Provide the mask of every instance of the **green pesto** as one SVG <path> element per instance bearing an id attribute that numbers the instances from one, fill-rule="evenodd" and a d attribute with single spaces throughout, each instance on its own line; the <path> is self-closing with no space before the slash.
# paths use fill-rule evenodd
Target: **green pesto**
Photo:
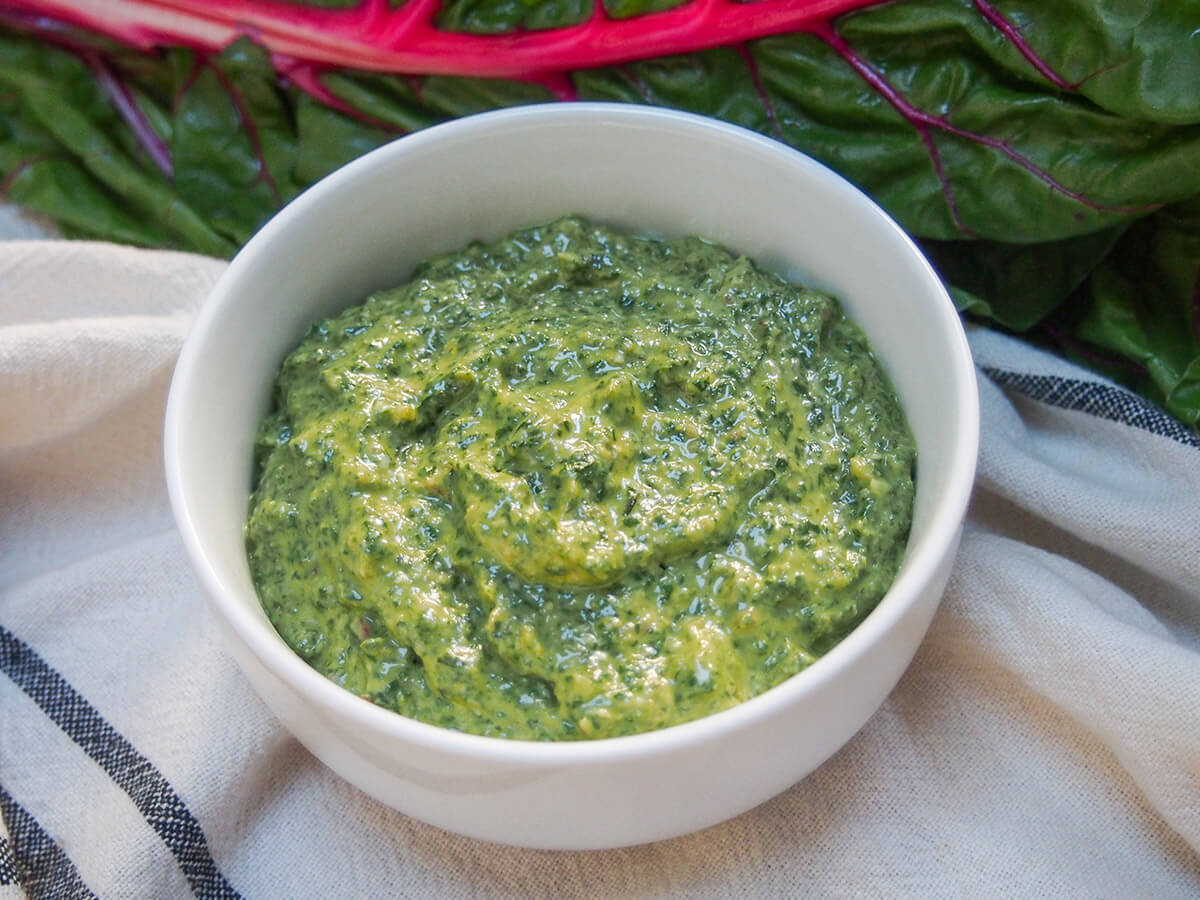
<path id="1" fill-rule="evenodd" d="M 541 740 L 609 737 L 656 729 L 716 712 L 763 692 L 814 662 L 871 611 L 895 577 L 910 529 L 915 448 L 899 403 L 859 328 L 843 316 L 836 299 L 783 280 L 700 238 L 661 241 L 631 236 L 568 218 L 426 262 L 408 282 L 315 325 L 281 366 L 274 409 L 260 427 L 259 474 L 245 534 L 251 568 L 265 610 L 286 642 L 319 671 L 360 696 L 419 720 L 478 734 Z"/>

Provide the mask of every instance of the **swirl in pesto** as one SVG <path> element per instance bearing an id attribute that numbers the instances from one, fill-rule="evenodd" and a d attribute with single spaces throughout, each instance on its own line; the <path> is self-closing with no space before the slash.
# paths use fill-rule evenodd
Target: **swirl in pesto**
<path id="1" fill-rule="evenodd" d="M 702 239 L 653 241 L 567 218 L 426 262 L 402 285 L 317 324 L 285 360 L 257 443 L 258 474 L 245 535 L 251 569 L 264 609 L 286 642 L 314 667 L 350 690 L 409 717 L 477 734 L 540 740 L 610 737 L 660 728 L 728 708 L 782 682 L 831 648 L 875 606 L 895 577 L 910 527 L 916 449 L 895 394 L 863 336 L 832 297 L 785 281 Z"/>

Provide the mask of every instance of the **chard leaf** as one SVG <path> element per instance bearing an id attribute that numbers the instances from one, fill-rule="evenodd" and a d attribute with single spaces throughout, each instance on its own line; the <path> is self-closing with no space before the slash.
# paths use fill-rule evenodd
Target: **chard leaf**
<path id="1" fill-rule="evenodd" d="M 625 19 L 671 9 L 677 7 L 688 0 L 603 0 L 603 6 L 606 13 L 612 19 Z"/>
<path id="2" fill-rule="evenodd" d="M 898 9 L 957 6 L 942 0 L 911 0 L 847 17 L 863 43 L 836 48 L 816 34 L 791 35 L 755 41 L 744 53 L 723 49 L 575 74 L 580 98 L 614 99 L 670 106 L 724 118 L 777 137 L 823 161 L 870 193 L 914 235 L 942 240 L 967 238 L 1022 243 L 1052 241 L 1112 228 L 1200 191 L 1200 126 L 1177 126 L 1121 118 L 1076 95 L 1062 95 L 995 67 L 961 31 L 919 31 L 921 39 L 897 42 L 872 33 L 861 21 Z M 891 98 L 847 62 L 847 55 L 879 75 Z"/>
<path id="3" fill-rule="evenodd" d="M 429 112 L 439 120 L 448 119 L 499 108 L 552 101 L 555 96 L 542 84 L 493 79 L 482 79 L 444 76 L 431 76 L 420 81 L 419 96 L 421 102 Z"/>
<path id="4" fill-rule="evenodd" d="M 809 33 L 782 35 L 742 45 L 518 82 L 495 79 L 395 76 L 334 69 L 309 79 L 310 93 L 345 115 L 353 143 L 323 155 L 345 159 L 368 143 L 457 115 L 560 96 L 660 104 L 714 115 L 777 137 L 831 165 L 873 195 L 915 236 L 938 240 L 978 239 L 1026 244 L 1056 241 L 1114 228 L 1200 191 L 1200 100 L 1179 100 L 1155 121 L 1123 115 L 1123 109 L 1156 110 L 1161 88 L 1128 72 L 1159 72 L 1182 60 L 1187 71 L 1197 53 L 1182 37 L 1189 14 L 1162 2 L 1139 16 L 1116 0 L 1091 0 L 1097 8 L 1083 21 L 1108 28 L 1084 56 L 1091 69 L 1081 74 L 1076 40 L 1042 33 L 1061 21 L 1017 0 L 906 0 L 862 9 Z M 145 118 L 170 141 L 179 198 L 211 227 L 237 243 L 307 182 L 294 173 L 304 140 L 298 112 L 305 82 L 279 83 L 267 54 L 244 39 L 214 57 L 172 50 L 173 106 L 165 116 L 151 79 L 130 72 L 131 94 L 147 107 Z M 1025 321 L 1029 312 L 1003 312 L 1007 300 L 995 295 L 982 297 L 1005 322 Z M 1112 99 L 1122 85 L 1130 96 L 1121 104 Z"/>
<path id="5" fill-rule="evenodd" d="M 834 113 L 863 105 L 877 115 L 872 125 L 881 154 L 859 165 L 843 156 L 846 172 L 892 211 L 913 233 L 934 238 L 975 237 L 1010 242 L 1055 240 L 1108 227 L 1143 216 L 1158 205 L 1189 198 L 1200 186 L 1200 103 L 1183 103 L 1191 112 L 1132 117 L 1099 105 L 1071 84 L 1054 84 L 1021 53 L 1011 37 L 979 12 L 984 3 L 967 0 L 910 0 L 872 8 L 840 20 L 831 42 L 841 41 L 840 55 L 848 63 L 862 62 L 856 71 L 876 73 L 891 98 L 873 84 L 871 93 L 839 95 Z M 1197 21 L 1195 4 L 1161 5 L 1158 30 L 1130 29 L 1131 3 L 1092 3 L 1113 16 L 1112 34 L 1085 57 L 1093 67 L 1080 73 L 1074 51 L 1077 32 L 1064 25 L 1051 37 L 1030 27 L 1014 36 L 1022 40 L 1037 34 L 1045 45 L 1037 59 L 1049 73 L 1070 68 L 1070 77 L 1082 85 L 1113 78 L 1134 59 L 1150 70 L 1175 65 L 1176 55 L 1194 59 L 1196 47 L 1179 49 Z M 1138 82 L 1122 106 L 1154 110 L 1158 89 Z M 903 128 L 886 122 L 885 104 L 920 140 L 927 161 L 921 167 L 913 140 L 902 141 Z M 989 8 L 1005 22 L 1020 21 L 1020 7 L 1004 3 Z M 824 62 L 801 67 L 791 82 L 834 67 Z M 778 53 L 776 65 L 789 66 L 787 48 Z M 807 88 L 801 116 L 814 106 Z M 1173 30 L 1174 41 L 1160 41 L 1162 30 Z M 931 186 L 942 196 L 942 205 L 933 204 Z"/>
<path id="6" fill-rule="evenodd" d="M 1062 240 L 1031 244 L 1008 244 L 991 241 L 922 241 L 921 246 L 944 280 L 959 292 L 958 304 L 960 308 L 975 315 L 991 319 L 1013 331 L 1026 331 L 1056 310 L 1081 286 L 1108 255 L 1123 233 L 1123 226 Z"/>
<path id="7" fill-rule="evenodd" d="M 970 5 L 984 17 L 963 16 L 963 26 L 978 31 L 978 44 L 997 61 L 1012 71 L 1038 71 L 1048 83 L 1066 92 L 1077 92 L 1105 110 L 1127 118 L 1177 124 L 1200 122 L 1200 52 L 1197 30 L 1200 25 L 1200 6 L 1193 0 L 1060 0 L 1050 4 L 1039 0 L 975 0 Z"/>
<path id="8" fill-rule="evenodd" d="M 521 28 L 535 30 L 550 29 L 579 24 L 587 19 L 595 5 L 589 0 L 449 0 L 440 10 L 437 19 L 438 27 L 448 30 L 480 34 L 500 34 Z"/>
<path id="9" fill-rule="evenodd" d="M 1083 314 L 1075 329 L 1076 336 L 1093 345 L 1110 350 L 1145 369 L 1148 380 L 1147 390 L 1169 411 L 1194 428 L 1200 423 L 1200 195 L 1186 202 L 1165 209 L 1132 226 L 1093 275 L 1088 295 L 1083 302 Z"/>
<path id="10" fill-rule="evenodd" d="M 228 255 L 235 247 L 220 237 L 196 211 L 180 199 L 162 173 L 128 151 L 139 142 L 95 79 L 95 75 L 78 55 L 0 32 L 0 119 L 0 196 L 25 204 L 63 223 L 73 234 L 117 240 L 139 245 L 183 247 L 221 255 Z"/>
<path id="11" fill-rule="evenodd" d="M 437 123 L 441 119 L 424 104 L 419 93 L 420 81 L 412 78 L 351 71 L 332 70 L 321 74 L 316 79 L 321 89 L 328 92 L 331 98 L 356 114 L 362 120 L 378 123 L 385 128 L 393 128 L 400 132 L 414 131 Z"/>
<path id="12" fill-rule="evenodd" d="M 384 74 L 332 71 L 321 75 L 320 83 L 337 101 L 358 112 L 366 119 L 405 131 L 413 131 L 453 118 L 505 107 L 552 101 L 556 98 L 547 88 L 537 83 L 441 76 L 430 76 L 418 79 Z"/>
<path id="13" fill-rule="evenodd" d="M 339 113 L 305 95 L 296 97 L 295 116 L 298 139 L 293 178 L 298 185 L 312 184 L 341 166 L 377 147 L 393 135 L 387 131 Z"/>
<path id="14" fill-rule="evenodd" d="M 214 228 L 236 244 L 244 243 L 264 221 L 264 211 L 276 209 L 292 198 L 300 189 L 293 179 L 297 148 L 291 109 L 279 89 L 273 67 L 264 51 L 243 38 L 215 57 L 204 58 L 190 51 L 174 51 L 172 59 L 176 88 L 174 123 L 171 143 L 175 186 L 181 198 L 204 217 Z"/>

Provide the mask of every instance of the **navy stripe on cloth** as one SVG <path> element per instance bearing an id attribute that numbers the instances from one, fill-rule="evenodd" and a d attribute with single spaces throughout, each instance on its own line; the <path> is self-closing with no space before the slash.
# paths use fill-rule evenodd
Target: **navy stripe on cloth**
<path id="1" fill-rule="evenodd" d="M 1080 411 L 1147 431 L 1179 442 L 1200 449 L 1200 437 L 1177 420 L 1138 395 L 1125 389 L 1096 382 L 1055 376 L 1026 374 L 985 366 L 983 372 L 999 386 L 1039 402 L 1061 408 Z"/>
<path id="2" fill-rule="evenodd" d="M 30 898 L 53 898 L 57 900 L 73 900 L 97 897 L 81 879 L 76 867 L 63 850 L 32 816 L 22 807 L 0 785 L 0 811 L 11 839 L 11 844 L 0 839 L 0 884 L 18 884 Z"/>
<path id="3" fill-rule="evenodd" d="M 27 644 L 0 625 L 0 670 L 6 674 L 129 795 L 135 805 L 173 854 L 195 895 L 202 900 L 222 900 L 241 896 L 228 884 L 212 859 L 205 836 L 198 822 L 162 774 L 120 734 L 58 673 L 47 664 Z"/>
<path id="4" fill-rule="evenodd" d="M 16 858 L 7 837 L 0 835 L 0 886 L 20 884 L 19 870 Z M 4 817 L 0 808 L 0 820 Z"/>

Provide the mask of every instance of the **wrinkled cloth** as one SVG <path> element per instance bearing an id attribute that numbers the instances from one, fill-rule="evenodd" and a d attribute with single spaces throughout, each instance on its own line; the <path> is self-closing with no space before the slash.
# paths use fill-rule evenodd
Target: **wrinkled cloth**
<path id="1" fill-rule="evenodd" d="M 1200 439 L 1127 392 L 1011 338 L 977 328 L 969 335 L 980 373 L 983 427 L 977 484 L 959 557 L 938 614 L 910 670 L 862 732 L 810 777 L 753 811 L 698 834 L 606 853 L 551 853 L 500 847 L 449 834 L 384 807 L 332 774 L 279 725 L 229 659 L 173 524 L 164 483 L 161 440 L 165 397 L 174 360 L 196 309 L 225 263 L 189 255 L 87 243 L 17 240 L 0 247 L 0 896 L 205 897 L 490 897 L 1196 897 L 1200 888 Z"/>

